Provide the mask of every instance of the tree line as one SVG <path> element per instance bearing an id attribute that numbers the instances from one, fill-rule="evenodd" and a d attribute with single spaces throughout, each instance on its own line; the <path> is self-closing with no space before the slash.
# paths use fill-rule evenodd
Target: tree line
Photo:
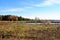
<path id="1" fill-rule="evenodd" d="M 24 21 L 31 20 L 29 18 L 25 18 L 20 16 L 19 18 L 19 16 L 9 15 L 0 15 L 0 21 Z"/>

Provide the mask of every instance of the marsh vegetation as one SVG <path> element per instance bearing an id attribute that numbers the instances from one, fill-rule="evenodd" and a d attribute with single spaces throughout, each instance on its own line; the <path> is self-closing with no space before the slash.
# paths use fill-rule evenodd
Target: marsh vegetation
<path id="1" fill-rule="evenodd" d="M 19 21 L 0 21 L 0 40 L 60 40 L 60 25 L 58 24 L 53 25 L 55 24 L 26 24 L 25 22 L 23 23 Z"/>

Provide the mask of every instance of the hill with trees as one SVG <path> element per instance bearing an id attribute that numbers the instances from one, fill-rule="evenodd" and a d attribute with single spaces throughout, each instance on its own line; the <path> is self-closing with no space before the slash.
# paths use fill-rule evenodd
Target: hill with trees
<path id="1" fill-rule="evenodd" d="M 0 15 L 0 21 L 26 21 L 31 19 L 20 17 L 22 16 L 18 17 L 20 16 L 8 15 Z"/>

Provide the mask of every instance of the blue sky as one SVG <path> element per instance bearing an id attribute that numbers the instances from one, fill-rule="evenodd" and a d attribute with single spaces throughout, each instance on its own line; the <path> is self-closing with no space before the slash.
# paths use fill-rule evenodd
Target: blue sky
<path id="1" fill-rule="evenodd" d="M 0 15 L 13 15 L 22 16 L 22 17 L 34 19 L 36 17 L 38 17 L 40 19 L 49 19 L 47 20 L 51 19 L 60 20 L 60 0 L 0 0 Z"/>

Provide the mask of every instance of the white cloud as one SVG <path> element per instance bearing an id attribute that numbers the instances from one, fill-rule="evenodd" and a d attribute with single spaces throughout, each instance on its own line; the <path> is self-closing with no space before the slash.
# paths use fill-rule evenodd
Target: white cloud
<path id="1" fill-rule="evenodd" d="M 41 3 L 37 4 L 34 5 L 37 7 L 39 7 L 50 6 L 54 4 L 60 4 L 60 0 L 45 0 Z"/>
<path id="2" fill-rule="evenodd" d="M 57 3 L 55 4 L 60 4 L 60 0 L 47 0 L 47 1 L 53 3 L 51 4 Z"/>
<path id="3" fill-rule="evenodd" d="M 12 9 L 8 8 L 10 9 L 4 9 L 0 10 L 0 12 L 20 12 L 25 10 L 22 8 L 10 8 Z"/>

